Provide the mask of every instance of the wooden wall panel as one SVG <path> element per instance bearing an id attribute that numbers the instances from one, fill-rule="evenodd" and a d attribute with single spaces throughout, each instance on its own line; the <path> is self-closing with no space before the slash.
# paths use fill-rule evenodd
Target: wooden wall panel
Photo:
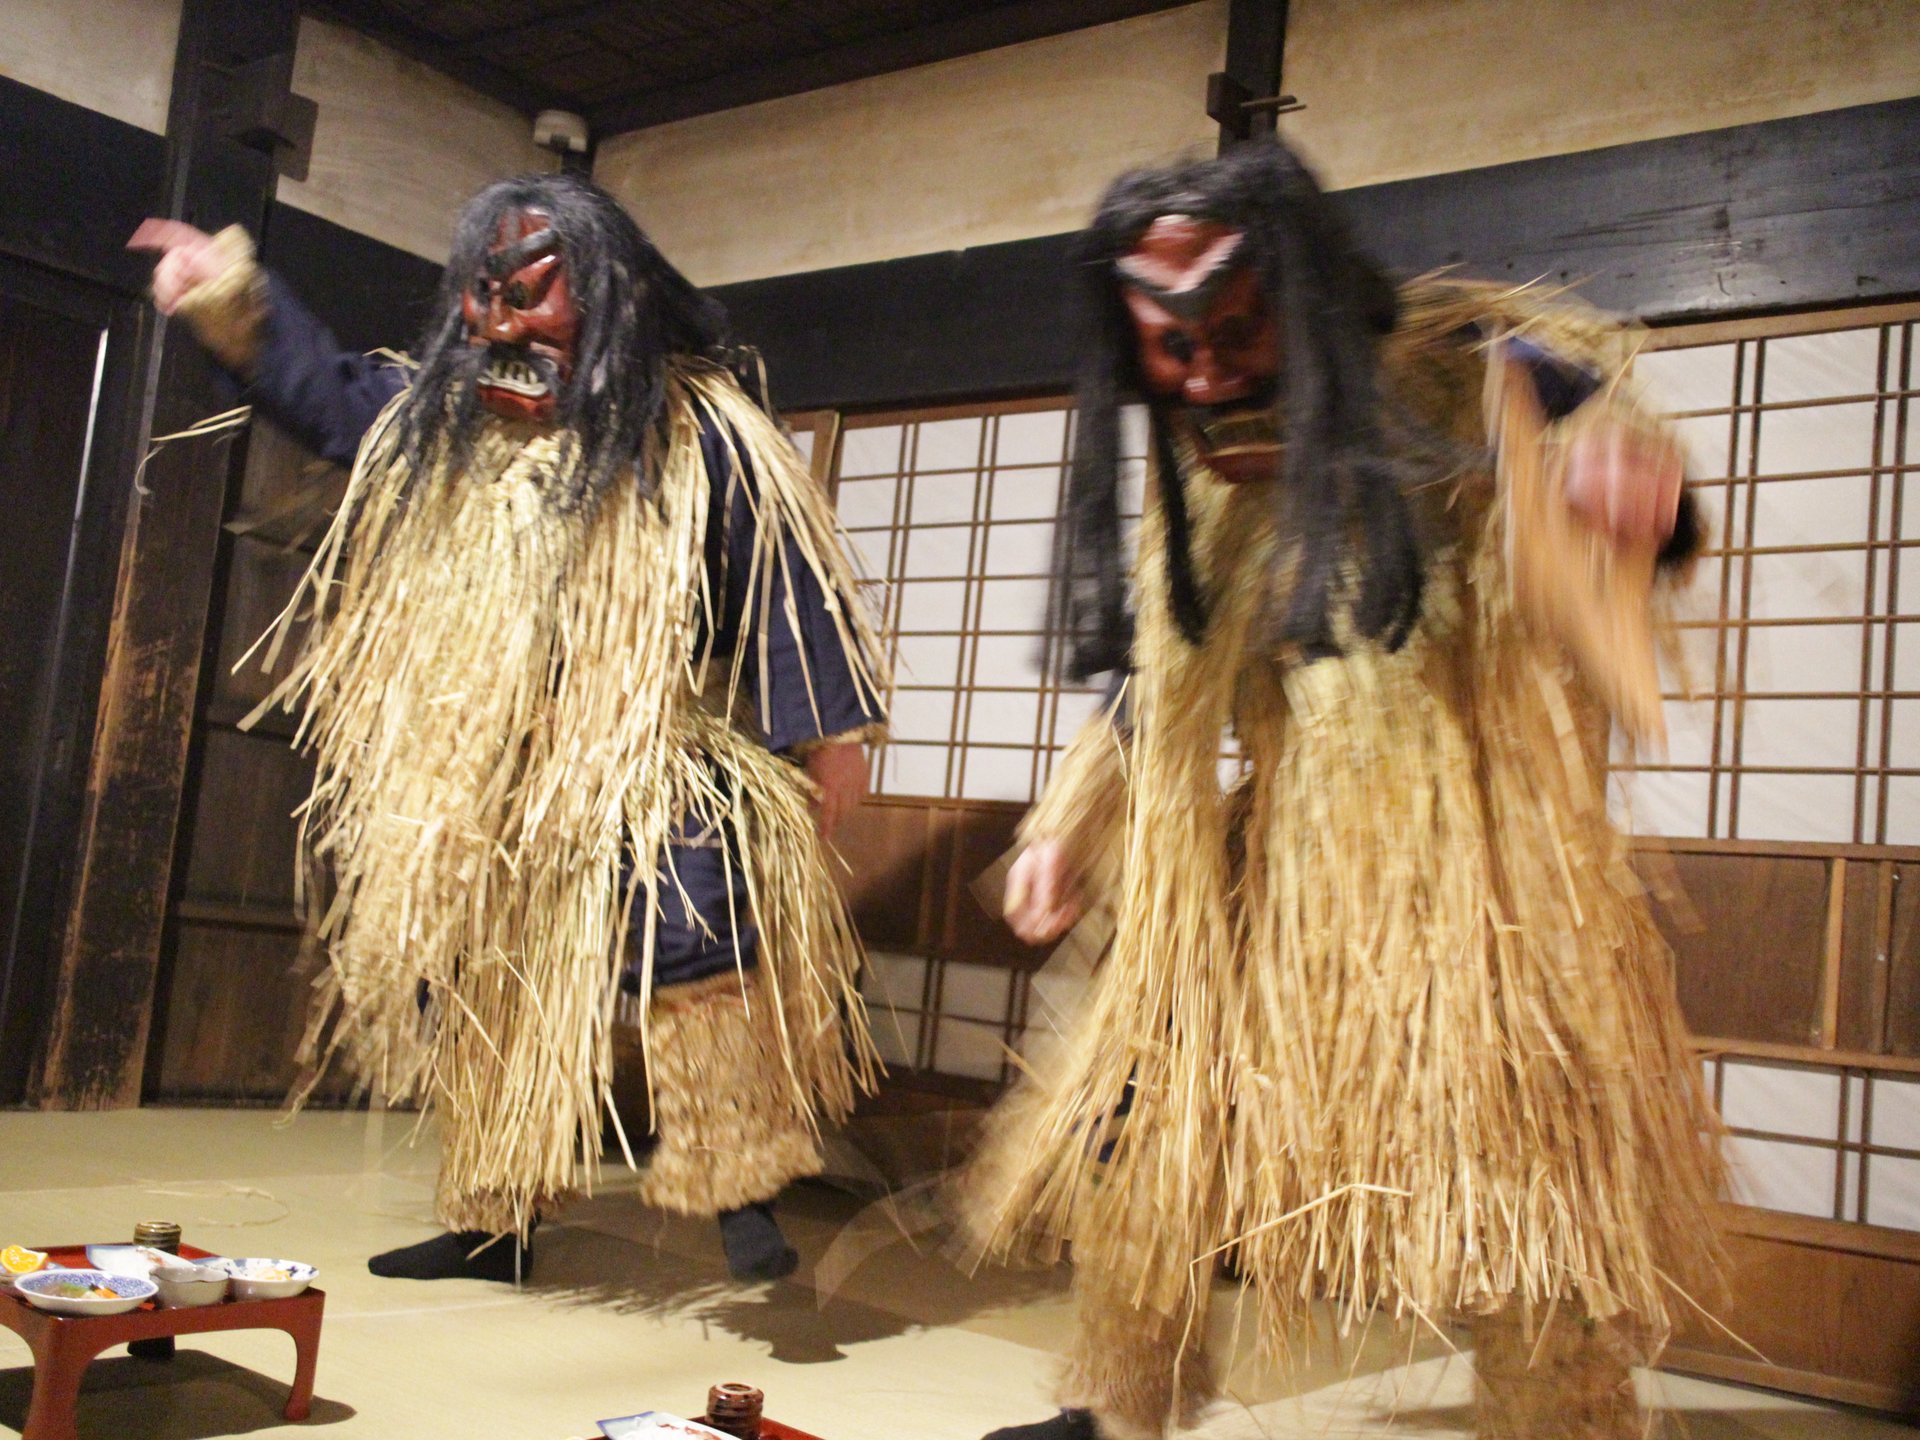
<path id="1" fill-rule="evenodd" d="M 1682 1326 L 1663 1362 L 1666 1368 L 1773 1387 L 1832 1400 L 1915 1414 L 1920 1405 L 1920 1234 L 1730 1206 L 1731 1302 L 1718 1316 L 1740 1341 L 1695 1317 Z"/>
<path id="2" fill-rule="evenodd" d="M 1886 1015 L 1886 1048 L 1890 1054 L 1920 1058 L 1920 864 L 1902 864 L 1895 866 L 1888 951 L 1888 999 Z"/>
<path id="3" fill-rule="evenodd" d="M 277 1104 L 287 1097 L 299 1076 L 294 1057 L 306 1023 L 313 961 L 303 956 L 298 932 L 184 921 L 178 924 L 171 969 L 170 1002 L 153 1087 L 166 1101 L 214 1101 Z M 349 1088 L 345 1077 L 334 1075 L 315 1093 L 319 1099 L 342 1099 Z"/>
<path id="4" fill-rule="evenodd" d="M 312 780 L 312 764 L 278 739 L 215 729 L 206 734 L 194 807 L 183 903 L 207 902 L 268 908 L 291 919 L 294 893 L 296 823 L 292 812 L 307 799 Z"/>
<path id="5" fill-rule="evenodd" d="M 836 844 L 847 866 L 840 876 L 863 939 L 870 948 L 930 954 L 942 959 L 1026 969 L 1038 967 L 1051 949 L 1024 946 L 974 894 L 974 881 L 1010 848 L 1024 807 L 1011 804 L 882 798 L 869 801 L 845 823 Z"/>
<path id="6" fill-rule="evenodd" d="M 1679 853 L 1670 856 L 1684 894 L 1685 907 L 1655 907 L 1675 953 L 1679 996 L 1689 1026 L 1694 1034 L 1803 1045 L 1817 1041 L 1820 1026 L 1822 965 L 1827 925 L 1827 863 L 1820 859 L 1770 855 Z"/>

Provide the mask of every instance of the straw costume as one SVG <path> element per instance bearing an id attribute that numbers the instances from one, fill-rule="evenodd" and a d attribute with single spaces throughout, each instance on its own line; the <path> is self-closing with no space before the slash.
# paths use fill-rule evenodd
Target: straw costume
<path id="1" fill-rule="evenodd" d="M 343 354 L 293 297 L 245 256 L 180 306 L 267 410 L 352 473 L 345 498 L 267 652 L 290 643 L 291 665 L 270 702 L 295 706 L 319 772 L 300 830 L 326 953 L 307 1044 L 318 1065 L 337 1055 L 384 1094 L 432 1106 L 444 1140 L 436 1211 L 453 1234 L 374 1260 L 382 1275 L 512 1274 L 516 1244 L 480 1249 L 489 1236 L 529 1237 L 535 1221 L 593 1178 L 623 996 L 635 996 L 657 1137 L 642 1197 L 682 1213 L 718 1216 L 734 1273 L 765 1278 L 794 1267 L 768 1204 L 791 1179 L 820 1171 L 819 1124 L 845 1115 L 876 1063 L 854 983 L 860 951 L 816 829 L 804 759 L 823 746 L 857 744 L 879 733 L 883 679 L 830 508 L 788 441 L 720 361 L 722 314 L 657 253 L 610 196 L 572 175 L 502 181 L 477 196 L 461 219 L 440 301 L 414 373 Z"/>
<path id="2" fill-rule="evenodd" d="M 1076 740 L 1023 834 L 1059 848 L 1087 896 L 1109 908 L 1113 938 L 1076 1023 L 999 1111 L 967 1191 L 988 1254 L 1073 1252 L 1081 1320 L 1055 1419 L 997 1436 L 1131 1440 L 1186 1424 L 1215 1392 L 1205 1347 L 1207 1293 L 1228 1249 L 1272 1355 L 1299 1338 L 1310 1303 L 1329 1296 L 1346 1327 L 1375 1312 L 1428 1325 L 1469 1318 L 1477 1328 L 1483 1436 L 1638 1436 L 1629 1372 L 1715 1274 L 1716 1127 L 1674 1001 L 1669 959 L 1604 809 L 1608 718 L 1647 741 L 1659 727 L 1652 610 L 1656 570 L 1690 552 L 1697 523 L 1683 500 L 1666 544 L 1618 545 L 1569 513 L 1567 455 L 1584 428 L 1638 422 L 1616 390 L 1627 338 L 1592 314 L 1485 287 L 1428 281 L 1395 293 L 1360 255 L 1304 167 L 1281 147 L 1257 143 L 1212 161 L 1125 176 L 1111 188 L 1080 252 L 1097 322 L 1081 387 L 1078 451 L 1059 542 L 1054 624 L 1079 672 L 1130 669 L 1122 700 Z M 1131 595 L 1119 555 L 1117 402 L 1132 394 L 1147 402 L 1153 456 Z M 1223 792 L 1216 766 L 1225 736 L 1237 737 L 1245 769 Z"/>

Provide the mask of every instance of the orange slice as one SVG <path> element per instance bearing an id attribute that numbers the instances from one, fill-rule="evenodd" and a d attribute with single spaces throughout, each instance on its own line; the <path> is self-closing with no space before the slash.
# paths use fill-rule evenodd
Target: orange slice
<path id="1" fill-rule="evenodd" d="M 47 1255 L 19 1245 L 12 1245 L 0 1250 L 0 1270 L 10 1275 L 17 1276 L 36 1272 L 47 1265 Z"/>

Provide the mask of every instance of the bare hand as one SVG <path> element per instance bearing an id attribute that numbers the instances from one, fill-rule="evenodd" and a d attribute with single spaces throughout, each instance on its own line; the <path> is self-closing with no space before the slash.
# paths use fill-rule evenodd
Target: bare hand
<path id="1" fill-rule="evenodd" d="M 868 787 L 868 762 L 864 746 L 856 741 L 820 745 L 805 756 L 804 767 L 819 791 L 816 807 L 817 831 L 823 839 L 830 839 L 841 823 L 865 798 Z"/>
<path id="2" fill-rule="evenodd" d="M 1058 939 L 1076 924 L 1086 909 L 1077 877 L 1071 870 L 1064 849 L 1058 840 L 1040 839 L 1029 845 L 1009 869 L 1003 908 L 1008 925 L 1020 939 L 1032 945 L 1046 944 Z"/>
<path id="3" fill-rule="evenodd" d="M 184 221 L 150 218 L 142 222 L 127 243 L 127 249 L 158 254 L 151 288 L 156 308 L 163 314 L 172 315 L 183 297 L 194 288 L 217 277 L 224 266 L 213 244 L 213 237 Z"/>
<path id="4" fill-rule="evenodd" d="M 1567 503 L 1584 523 L 1625 547 L 1658 549 L 1673 533 L 1683 481 L 1683 460 L 1678 446 L 1667 434 L 1608 418 L 1579 433 L 1569 444 L 1564 492 Z"/>

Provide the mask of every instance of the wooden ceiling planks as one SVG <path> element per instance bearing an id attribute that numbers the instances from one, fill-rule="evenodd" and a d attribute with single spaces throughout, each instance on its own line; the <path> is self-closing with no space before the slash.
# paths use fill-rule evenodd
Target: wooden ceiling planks
<path id="1" fill-rule="evenodd" d="M 523 112 L 560 107 L 585 114 L 599 137 L 1165 9 L 1188 0 L 540 0 L 311 0 L 312 12 L 371 36 Z"/>

